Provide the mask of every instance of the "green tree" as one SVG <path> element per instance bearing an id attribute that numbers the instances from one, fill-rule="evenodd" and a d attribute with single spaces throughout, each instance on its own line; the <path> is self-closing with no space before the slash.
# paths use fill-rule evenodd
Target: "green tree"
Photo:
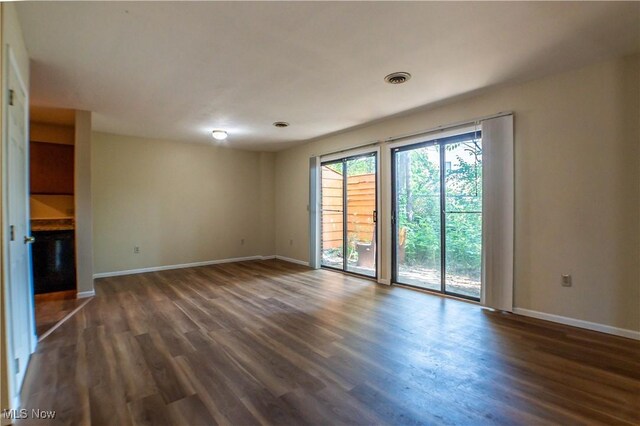
<path id="1" fill-rule="evenodd" d="M 440 234 L 440 188 L 441 182 L 439 156 L 441 147 L 438 145 L 397 153 L 397 165 L 398 217 L 399 229 L 406 233 L 404 249 L 404 261 L 409 264 L 417 264 L 435 269 L 439 268 L 441 247 Z M 481 266 L 481 249 L 482 157 L 480 140 L 444 145 L 445 153 L 445 211 L 447 246 L 447 270 L 451 273 L 461 274 L 476 277 Z"/>

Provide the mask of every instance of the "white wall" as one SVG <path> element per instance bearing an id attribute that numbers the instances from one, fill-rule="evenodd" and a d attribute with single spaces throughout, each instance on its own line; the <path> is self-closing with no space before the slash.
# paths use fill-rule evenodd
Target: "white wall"
<path id="1" fill-rule="evenodd" d="M 76 110 L 75 114 L 74 139 L 75 146 L 74 151 L 74 169 L 75 237 L 76 269 L 77 292 L 79 297 L 92 295 L 94 291 L 93 280 L 93 222 L 92 199 L 92 157 L 91 112 Z"/>
<path id="2" fill-rule="evenodd" d="M 276 158 L 276 254 L 308 262 L 308 158 L 313 155 L 323 154 L 374 141 L 505 111 L 515 112 L 516 176 L 516 258 L 515 306 L 522 308 L 640 332 L 640 213 L 639 90 L 640 54 L 593 65 L 577 70 L 514 86 L 491 90 L 476 96 L 382 121 L 279 152 Z M 381 242 L 382 257 L 381 276 L 384 280 L 390 278 L 390 227 L 389 216 L 390 196 L 389 157 L 382 155 L 382 208 L 380 220 L 388 225 Z M 562 273 L 573 274 L 573 288 L 560 287 Z"/>
<path id="3" fill-rule="evenodd" d="M 101 133 L 92 133 L 92 166 L 95 272 L 100 273 L 253 256 L 274 255 L 274 154 L 236 150 L 217 146 L 138 138 Z M 140 246 L 140 254 L 133 254 L 134 246 Z"/>

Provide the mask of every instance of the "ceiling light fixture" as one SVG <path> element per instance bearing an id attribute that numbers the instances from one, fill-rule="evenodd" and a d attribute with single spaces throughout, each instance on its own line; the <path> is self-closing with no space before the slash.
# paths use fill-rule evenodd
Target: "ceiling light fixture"
<path id="1" fill-rule="evenodd" d="M 217 140 L 224 140 L 227 138 L 228 134 L 226 131 L 222 130 L 213 130 L 212 133 L 212 137 Z"/>
<path id="2" fill-rule="evenodd" d="M 407 72 L 394 72 L 384 77 L 384 81 L 390 84 L 401 84 L 406 82 L 411 78 L 411 74 Z"/>
<path id="3" fill-rule="evenodd" d="M 277 121 L 273 123 L 273 126 L 280 128 L 288 127 L 289 125 L 289 123 L 287 122 L 281 121 Z"/>

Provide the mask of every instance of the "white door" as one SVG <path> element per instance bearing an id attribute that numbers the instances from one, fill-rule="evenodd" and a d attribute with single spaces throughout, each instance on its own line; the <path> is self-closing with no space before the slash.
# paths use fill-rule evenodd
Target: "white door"
<path id="1" fill-rule="evenodd" d="M 9 367 L 13 379 L 11 389 L 13 399 L 18 394 L 25 374 L 34 339 L 35 330 L 34 325 L 32 280 L 31 267 L 29 214 L 28 203 L 28 151 L 26 90 L 19 78 L 15 63 L 9 54 L 7 83 L 9 91 L 5 103 L 7 118 L 7 195 L 8 207 L 7 211 L 8 237 L 8 304 L 7 308 L 10 344 L 9 353 Z"/>

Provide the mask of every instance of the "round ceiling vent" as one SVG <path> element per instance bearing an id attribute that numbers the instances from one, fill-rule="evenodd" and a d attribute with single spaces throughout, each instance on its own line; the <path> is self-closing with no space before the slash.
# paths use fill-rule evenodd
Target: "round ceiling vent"
<path id="1" fill-rule="evenodd" d="M 411 78 L 411 74 L 406 72 L 396 72 L 388 75 L 384 78 L 385 82 L 389 83 L 390 84 L 401 84 L 406 82 Z"/>
<path id="2" fill-rule="evenodd" d="M 273 123 L 274 126 L 280 128 L 288 127 L 289 125 L 289 123 L 287 122 L 281 121 L 277 121 Z"/>

